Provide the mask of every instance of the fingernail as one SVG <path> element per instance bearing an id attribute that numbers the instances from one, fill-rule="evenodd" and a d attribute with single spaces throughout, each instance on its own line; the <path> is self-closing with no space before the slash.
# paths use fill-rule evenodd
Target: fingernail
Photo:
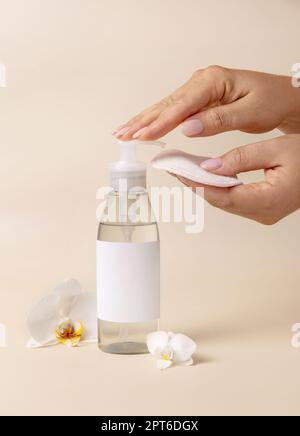
<path id="1" fill-rule="evenodd" d="M 117 133 L 123 128 L 124 128 L 124 126 L 120 126 L 116 128 L 112 133 L 112 134 L 116 134 Z"/>
<path id="2" fill-rule="evenodd" d="M 223 165 L 223 161 L 219 158 L 211 158 L 213 159 L 209 159 L 201 163 L 201 168 L 202 168 L 209 171 L 216 170 L 222 167 Z"/>
<path id="3" fill-rule="evenodd" d="M 203 130 L 203 125 L 201 121 L 197 119 L 192 119 L 185 121 L 182 126 L 182 131 L 184 135 L 189 136 L 195 136 L 200 134 Z"/>
<path id="4" fill-rule="evenodd" d="M 130 127 L 125 127 L 115 133 L 115 136 L 118 137 L 119 137 L 123 135 L 129 131 L 130 129 Z"/>
<path id="5" fill-rule="evenodd" d="M 142 135 L 148 128 L 148 126 L 144 127 L 139 130 L 134 134 L 132 136 L 133 139 L 136 139 Z"/>

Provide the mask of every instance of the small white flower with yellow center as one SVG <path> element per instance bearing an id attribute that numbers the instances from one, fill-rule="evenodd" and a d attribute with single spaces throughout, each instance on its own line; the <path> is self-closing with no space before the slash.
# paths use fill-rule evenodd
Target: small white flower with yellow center
<path id="1" fill-rule="evenodd" d="M 61 283 L 48 295 L 39 300 L 31 309 L 28 316 L 27 323 L 31 338 L 27 345 L 30 348 L 35 348 L 46 347 L 62 343 L 70 347 L 75 347 L 81 342 L 95 342 L 97 338 L 96 293 L 83 293 L 80 285 L 78 281 L 74 279 L 68 279 Z"/>
<path id="2" fill-rule="evenodd" d="M 148 334 L 147 339 L 147 344 L 149 352 L 157 359 L 157 369 L 165 369 L 169 367 L 174 363 L 186 366 L 193 364 L 192 356 L 196 349 L 196 343 L 186 335 L 180 333 L 176 334 L 169 332 L 159 331 Z"/>

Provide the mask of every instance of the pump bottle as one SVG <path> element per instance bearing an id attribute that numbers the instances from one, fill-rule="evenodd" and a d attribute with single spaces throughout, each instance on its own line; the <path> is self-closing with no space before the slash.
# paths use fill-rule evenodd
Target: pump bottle
<path id="1" fill-rule="evenodd" d="M 98 344 L 100 349 L 105 352 L 121 354 L 137 354 L 147 352 L 146 338 L 148 333 L 157 330 L 160 314 L 160 252 L 158 227 L 152 211 L 146 186 L 146 165 L 136 160 L 135 149 L 142 141 L 118 141 L 120 148 L 120 160 L 110 165 L 110 184 L 112 189 L 107 196 L 104 211 L 99 225 L 97 243 L 97 282 Z M 157 146 L 163 143 L 154 142 Z"/>

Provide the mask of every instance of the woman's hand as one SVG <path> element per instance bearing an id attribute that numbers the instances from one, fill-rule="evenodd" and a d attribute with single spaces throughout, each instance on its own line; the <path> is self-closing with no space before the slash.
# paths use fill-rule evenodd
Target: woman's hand
<path id="1" fill-rule="evenodd" d="M 229 69 L 217 66 L 212 66 L 205 69 L 196 71 L 188 82 L 158 103 L 145 110 L 117 129 L 114 133 L 119 139 L 126 140 L 134 139 L 151 140 L 160 138 L 183 122 L 183 133 L 190 137 L 207 136 L 231 130 L 239 130 L 252 133 L 260 133 L 279 128 L 286 133 L 300 133 L 300 88 L 293 88 L 290 77 L 280 76 L 250 71 Z"/>
<path id="2" fill-rule="evenodd" d="M 254 220 L 267 225 L 273 224 L 300 208 L 300 134 L 291 134 L 274 139 L 251 144 L 234 149 L 219 158 L 207 160 L 201 164 L 203 168 L 217 174 L 233 176 L 243 172 L 265 169 L 265 181 L 257 183 L 241 185 L 233 188 L 217 188 L 205 186 L 205 199 L 211 204 L 228 212 Z M 195 189 L 199 185 L 189 180 L 178 177 L 184 184 Z"/>
<path id="3" fill-rule="evenodd" d="M 183 133 L 190 137 L 208 136 L 231 130 L 239 130 L 250 133 L 261 133 L 278 128 L 289 135 L 274 139 L 244 146 L 233 150 L 220 158 L 206 161 L 201 165 L 206 169 L 220 175 L 234 176 L 242 172 L 261 169 L 265 169 L 265 181 L 231 188 L 217 188 L 205 186 L 205 199 L 213 205 L 229 212 L 249 218 L 265 224 L 273 224 L 300 208 L 300 88 L 293 88 L 291 78 L 250 71 L 235 70 L 214 66 L 203 70 L 196 71 L 188 82 L 162 101 L 147 109 L 119 128 L 114 133 L 119 139 L 126 140 L 134 139 L 149 140 L 156 139 L 164 135 L 182 123 Z M 200 186 L 189 180 L 180 178 L 187 186 L 194 188 Z"/>

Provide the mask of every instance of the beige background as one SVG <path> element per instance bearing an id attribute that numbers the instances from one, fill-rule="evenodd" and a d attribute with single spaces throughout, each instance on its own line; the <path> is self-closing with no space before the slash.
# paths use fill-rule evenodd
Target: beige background
<path id="1" fill-rule="evenodd" d="M 199 344 L 195 367 L 158 372 L 150 356 L 113 356 L 100 353 L 94 345 L 72 350 L 62 347 L 33 351 L 23 348 L 27 338 L 25 315 L 32 302 L 63 278 L 73 276 L 79 279 L 86 290 L 94 290 L 95 286 L 96 188 L 107 183 L 106 163 L 116 158 L 116 148 L 110 133 L 116 126 L 146 106 L 163 97 L 188 78 L 195 69 L 213 64 L 261 70 L 289 75 L 292 63 L 299 62 L 299 34 L 300 2 L 296 0 L 226 0 L 0 0 L 0 63 L 6 63 L 8 86 L 0 89 L 1 246 L 0 321 L 7 326 L 7 348 L 0 350 L 0 414 L 300 414 L 300 351 L 291 347 L 291 326 L 300 319 L 299 272 L 299 212 L 273 227 L 267 228 L 206 206 L 204 233 L 196 235 L 185 234 L 183 225 L 161 225 L 162 257 L 162 328 L 189 333 Z M 240 144 L 255 141 L 258 137 L 234 132 L 207 139 L 188 140 L 177 130 L 166 138 L 170 146 L 205 155 L 216 155 Z M 170 185 L 177 183 L 167 175 L 150 170 L 149 183 Z M 141 150 L 140 156 L 147 161 L 154 155 L 155 149 Z"/>

